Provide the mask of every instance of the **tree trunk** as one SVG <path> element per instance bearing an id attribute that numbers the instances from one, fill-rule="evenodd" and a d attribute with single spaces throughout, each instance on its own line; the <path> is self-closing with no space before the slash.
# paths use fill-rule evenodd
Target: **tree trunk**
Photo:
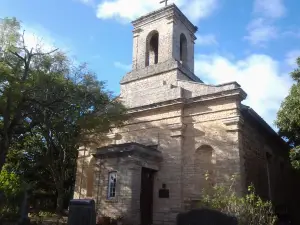
<path id="1" fill-rule="evenodd" d="M 57 191 L 57 202 L 56 209 L 57 213 L 62 214 L 63 214 L 64 206 L 64 189 L 62 188 L 58 188 Z"/>
<path id="2" fill-rule="evenodd" d="M 1 172 L 4 165 L 6 161 L 6 157 L 8 149 L 8 148 L 5 142 L 4 141 L 6 140 L 3 140 L 0 144 L 0 172 Z"/>

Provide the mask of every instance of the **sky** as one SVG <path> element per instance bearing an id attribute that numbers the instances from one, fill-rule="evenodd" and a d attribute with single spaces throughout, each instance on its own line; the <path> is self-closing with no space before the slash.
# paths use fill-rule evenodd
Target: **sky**
<path id="1" fill-rule="evenodd" d="M 169 3 L 175 3 L 198 28 L 195 50 L 195 74 L 207 84 L 216 84 L 237 81 L 249 96 L 243 103 L 251 107 L 274 128 L 273 123 L 282 100 L 286 97 L 293 82 L 288 74 L 296 67 L 295 60 L 300 54 L 300 15 L 298 11 L 300 4 L 300 0 L 169 0 Z M 120 90 L 119 82 L 126 72 L 130 71 L 132 56 L 132 32 L 133 28 L 130 22 L 144 14 L 162 7 L 159 0 L 6 0 L 0 0 L 0 18 L 9 17 L 15 17 L 21 21 L 26 33 L 28 42 L 33 43 L 37 37 L 41 37 L 46 47 L 56 46 L 64 50 L 75 60 L 79 62 L 87 62 L 90 69 L 96 73 L 99 80 L 106 81 L 107 88 L 117 95 Z"/>

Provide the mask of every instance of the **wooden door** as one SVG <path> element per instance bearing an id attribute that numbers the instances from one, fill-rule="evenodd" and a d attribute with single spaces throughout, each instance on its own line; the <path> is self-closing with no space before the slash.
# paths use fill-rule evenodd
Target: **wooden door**
<path id="1" fill-rule="evenodd" d="M 153 193 L 154 171 L 150 169 L 144 168 L 142 168 L 141 179 L 141 186 L 140 203 L 140 207 L 141 225 L 149 225 L 153 223 Z"/>

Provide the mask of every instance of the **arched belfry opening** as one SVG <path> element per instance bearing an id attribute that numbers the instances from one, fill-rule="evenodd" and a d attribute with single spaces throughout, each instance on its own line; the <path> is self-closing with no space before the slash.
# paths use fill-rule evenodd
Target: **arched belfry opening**
<path id="1" fill-rule="evenodd" d="M 158 63 L 159 44 L 159 34 L 157 31 L 153 31 L 151 32 L 150 32 L 147 38 L 146 49 L 146 61 L 145 66 L 153 65 Z"/>
<path id="2" fill-rule="evenodd" d="M 180 61 L 184 66 L 187 62 L 187 41 L 186 36 L 182 33 L 180 36 Z"/>
<path id="3" fill-rule="evenodd" d="M 214 167 L 215 163 L 214 156 L 215 153 L 213 148 L 209 145 L 203 145 L 198 148 L 195 150 L 194 164 L 195 192 L 199 193 L 204 189 L 210 189 L 214 184 Z"/>

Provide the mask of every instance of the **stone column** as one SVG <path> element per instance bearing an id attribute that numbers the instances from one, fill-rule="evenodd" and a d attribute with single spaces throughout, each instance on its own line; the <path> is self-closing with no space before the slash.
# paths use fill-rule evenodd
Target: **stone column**
<path id="1" fill-rule="evenodd" d="M 244 122 L 242 118 L 239 116 L 231 118 L 230 118 L 223 121 L 223 124 L 226 125 L 226 129 L 227 133 L 231 136 L 232 140 L 232 147 L 231 160 L 235 162 L 232 166 L 232 172 L 233 172 L 237 175 L 235 179 L 236 179 L 236 184 L 235 189 L 237 193 L 241 195 L 246 193 L 247 190 L 246 185 L 245 161 L 244 153 L 243 149 L 242 130 Z"/>
<path id="2" fill-rule="evenodd" d="M 186 125 L 181 123 L 178 123 L 176 124 L 169 125 L 170 133 L 171 138 L 176 142 L 177 149 L 176 156 L 173 157 L 177 157 L 176 164 L 175 173 L 178 174 L 178 181 L 175 183 L 179 184 L 178 187 L 179 188 L 178 192 L 178 196 L 176 196 L 176 199 L 178 203 L 179 204 L 172 207 L 171 205 L 170 219 L 170 223 L 176 221 L 176 217 L 178 213 L 183 211 L 184 210 L 183 185 L 184 180 L 183 173 L 183 162 L 182 164 L 183 158 L 182 150 L 183 148 L 183 136 Z"/>

